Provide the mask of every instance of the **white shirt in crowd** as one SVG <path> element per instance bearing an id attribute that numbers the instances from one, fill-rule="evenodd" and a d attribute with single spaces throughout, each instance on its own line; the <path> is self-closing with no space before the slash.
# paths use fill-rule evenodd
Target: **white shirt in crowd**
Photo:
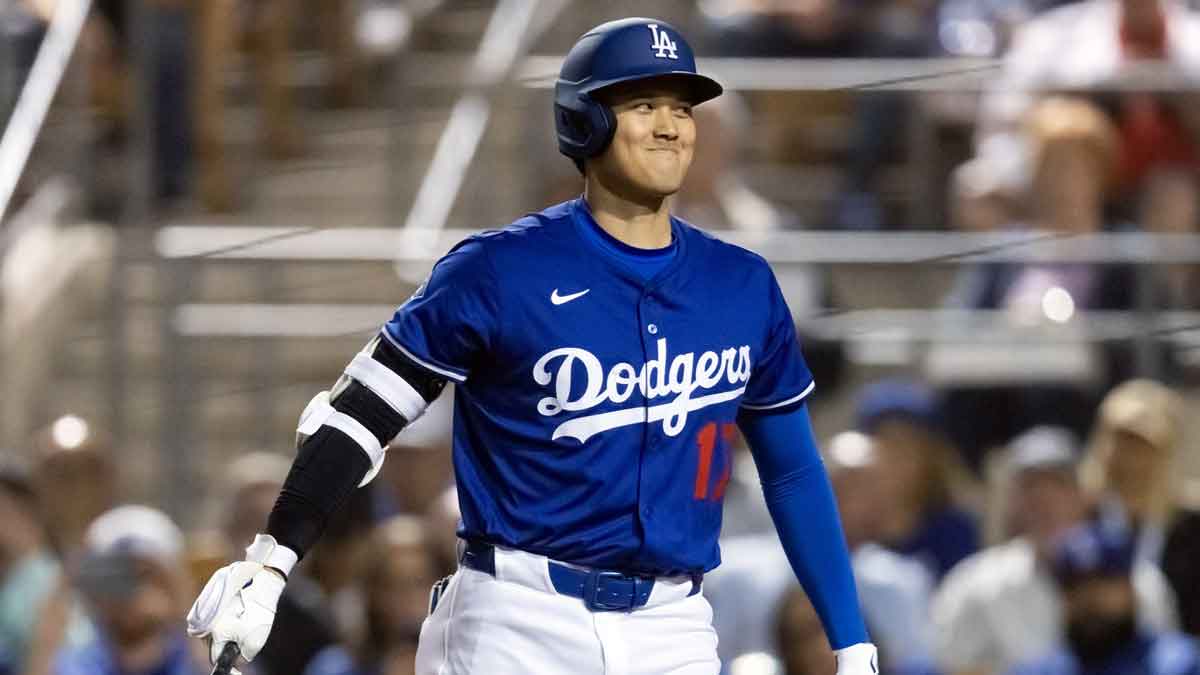
<path id="1" fill-rule="evenodd" d="M 1015 665 L 1046 654 L 1058 644 L 1063 635 L 1060 596 L 1051 572 L 1037 562 L 1033 545 L 1028 539 L 1020 537 L 1006 543 L 983 550 L 965 559 L 949 572 L 934 595 L 932 609 L 936 656 L 940 667 L 947 673 L 985 667 L 992 672 L 1003 672 Z M 1140 560 L 1134 568 L 1134 585 L 1137 596 L 1139 619 L 1142 625 L 1158 630 L 1177 629 L 1177 618 L 1174 597 L 1166 579 L 1156 565 Z"/>
<path id="2" fill-rule="evenodd" d="M 1120 36 L 1121 7 L 1118 0 L 1088 0 L 1052 10 L 1033 18 L 1019 30 L 1005 59 L 1000 77 L 996 78 L 982 99 L 977 134 L 979 155 L 998 169 L 1025 174 L 1028 158 L 1020 132 L 1020 124 L 1040 93 L 1074 89 L 1103 88 L 1136 77 L 1124 67 L 1130 63 L 1123 52 Z M 1168 27 L 1165 62 L 1167 70 L 1181 77 L 1200 81 L 1200 15 L 1178 0 L 1161 0 Z M 1022 180 L 1017 175 L 1002 177 L 1004 181 L 1018 183 Z M 1011 161 L 1019 155 L 1022 161 Z"/>

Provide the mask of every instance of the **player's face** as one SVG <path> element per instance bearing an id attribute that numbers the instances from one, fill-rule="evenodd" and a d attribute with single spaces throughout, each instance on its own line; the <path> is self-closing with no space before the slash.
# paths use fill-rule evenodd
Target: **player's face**
<path id="1" fill-rule="evenodd" d="M 606 152 L 589 164 L 589 171 L 595 171 L 598 178 L 615 192 L 658 198 L 669 196 L 680 189 L 692 160 L 696 134 L 691 105 L 681 92 L 667 84 L 651 84 L 607 93 L 604 101 L 613 109 L 617 122 L 614 138 Z"/>

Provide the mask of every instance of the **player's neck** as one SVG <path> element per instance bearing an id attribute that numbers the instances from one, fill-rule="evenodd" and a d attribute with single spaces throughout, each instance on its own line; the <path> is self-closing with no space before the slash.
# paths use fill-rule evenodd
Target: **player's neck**
<path id="1" fill-rule="evenodd" d="M 632 200 L 612 192 L 596 180 L 588 180 L 585 188 L 584 197 L 597 224 L 607 233 L 623 243 L 636 248 L 651 249 L 665 248 L 671 244 L 670 197 L 639 200 Z"/>

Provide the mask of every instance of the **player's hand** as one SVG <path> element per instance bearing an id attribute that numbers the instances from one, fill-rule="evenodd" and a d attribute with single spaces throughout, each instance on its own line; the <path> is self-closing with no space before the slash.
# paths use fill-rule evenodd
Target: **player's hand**
<path id="1" fill-rule="evenodd" d="M 215 663 L 226 642 L 233 642 L 237 644 L 244 659 L 249 662 L 258 654 L 268 637 L 274 620 L 278 601 L 285 584 L 285 578 L 280 572 L 264 564 L 268 557 L 261 554 L 260 540 L 269 539 L 269 546 L 275 546 L 273 538 L 261 536 L 248 550 L 248 560 L 231 564 L 217 571 L 203 589 L 187 615 L 188 633 L 194 637 L 210 638 L 210 660 Z"/>
<path id="2" fill-rule="evenodd" d="M 837 664 L 837 675 L 875 675 L 879 673 L 876 647 L 870 643 L 858 643 L 842 649 L 836 650 Z"/>

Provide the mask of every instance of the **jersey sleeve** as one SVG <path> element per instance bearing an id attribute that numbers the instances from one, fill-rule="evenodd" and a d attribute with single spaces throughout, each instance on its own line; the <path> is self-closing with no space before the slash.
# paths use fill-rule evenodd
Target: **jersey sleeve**
<path id="1" fill-rule="evenodd" d="M 497 285 L 495 281 L 494 272 L 481 241 L 470 239 L 459 244 L 436 263 L 428 278 L 406 303 L 399 307 L 382 331 L 390 342 L 415 363 L 436 374 L 457 382 L 463 382 L 468 378 L 473 363 L 492 345 L 498 325 Z"/>
<path id="2" fill-rule="evenodd" d="M 774 275 L 770 273 L 770 286 L 768 294 L 768 326 L 766 341 L 759 360 L 753 367 L 741 405 L 742 409 L 749 411 L 766 411 L 785 410 L 802 402 L 812 391 L 815 385 L 812 375 L 802 355 L 799 341 L 791 315 Z"/>

